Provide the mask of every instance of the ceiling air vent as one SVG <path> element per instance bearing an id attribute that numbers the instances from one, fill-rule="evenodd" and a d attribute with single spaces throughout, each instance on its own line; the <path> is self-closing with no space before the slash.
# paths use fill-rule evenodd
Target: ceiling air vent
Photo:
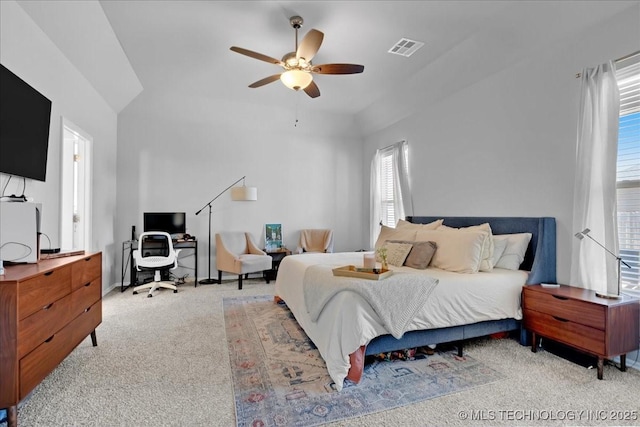
<path id="1" fill-rule="evenodd" d="M 424 45 L 424 43 L 412 40 L 405 38 L 403 38 L 395 44 L 391 49 L 389 49 L 388 53 L 400 55 L 405 57 L 409 57 L 417 50 Z"/>

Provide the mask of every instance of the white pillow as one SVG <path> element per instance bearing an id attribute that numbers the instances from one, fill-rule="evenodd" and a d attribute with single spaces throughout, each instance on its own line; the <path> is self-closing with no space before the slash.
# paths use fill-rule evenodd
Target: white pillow
<path id="1" fill-rule="evenodd" d="M 439 219 L 430 223 L 425 224 L 413 223 L 407 221 L 402 219 L 399 219 L 396 225 L 396 229 L 404 228 L 416 230 L 416 231 L 423 230 L 436 229 L 443 224 L 443 219 Z"/>
<path id="2" fill-rule="evenodd" d="M 481 231 L 487 233 L 487 240 L 486 238 L 482 249 L 481 262 L 479 269 L 479 271 L 491 271 L 494 266 L 493 258 L 494 254 L 494 242 L 492 236 L 492 231 L 489 223 L 484 223 L 484 224 L 473 226 L 457 228 L 449 227 L 445 225 L 441 225 L 438 229 L 456 230 L 464 232 L 471 231 Z"/>
<path id="3" fill-rule="evenodd" d="M 507 239 L 495 239 L 494 235 L 492 239 L 494 243 L 494 251 L 492 259 L 492 264 L 495 266 L 503 254 L 506 248 L 507 244 Z"/>
<path id="4" fill-rule="evenodd" d="M 518 270 L 524 259 L 525 254 L 532 236 L 532 233 L 519 233 L 515 234 L 493 235 L 494 241 L 506 240 L 506 246 L 503 254 L 495 265 L 495 267 L 513 270 Z"/>
<path id="5" fill-rule="evenodd" d="M 409 228 L 398 229 L 382 225 L 377 241 L 376 239 L 375 248 L 376 250 L 380 248 L 387 240 L 404 240 L 411 241 L 415 240 L 416 230 Z"/>
<path id="6" fill-rule="evenodd" d="M 460 232 L 456 230 L 439 229 L 437 230 L 423 230 L 417 232 L 415 241 L 431 241 L 436 243 L 437 247 L 432 259 L 430 266 L 450 271 L 462 273 L 477 273 L 480 266 L 483 246 L 485 241 L 488 237 L 487 233 L 482 231 L 472 231 Z"/>

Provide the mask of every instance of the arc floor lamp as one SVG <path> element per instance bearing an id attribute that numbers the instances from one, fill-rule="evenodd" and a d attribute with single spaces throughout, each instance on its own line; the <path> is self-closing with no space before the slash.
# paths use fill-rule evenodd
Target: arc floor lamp
<path id="1" fill-rule="evenodd" d="M 199 281 L 200 284 L 210 284 L 219 283 L 218 280 L 211 278 L 211 227 L 212 207 L 212 203 L 230 189 L 231 189 L 231 199 L 234 201 L 257 201 L 257 187 L 246 187 L 244 181 L 247 176 L 243 176 L 222 191 L 195 213 L 196 217 L 199 214 L 208 206 L 209 215 L 208 220 L 209 220 L 208 229 L 208 278 Z M 233 187 L 241 181 L 243 181 L 243 185 L 240 187 Z"/>

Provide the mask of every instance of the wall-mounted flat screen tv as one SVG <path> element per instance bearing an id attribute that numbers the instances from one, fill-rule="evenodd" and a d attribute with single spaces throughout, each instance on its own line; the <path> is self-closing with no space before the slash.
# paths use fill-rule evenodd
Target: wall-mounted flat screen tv
<path id="1" fill-rule="evenodd" d="M 143 218 L 144 231 L 163 231 L 168 233 L 171 235 L 182 234 L 186 234 L 186 221 L 184 212 L 145 212 Z"/>
<path id="2" fill-rule="evenodd" d="M 33 179 L 45 182 L 46 172 L 51 110 L 51 101 L 0 63 L 0 172 L 7 174 Z"/>

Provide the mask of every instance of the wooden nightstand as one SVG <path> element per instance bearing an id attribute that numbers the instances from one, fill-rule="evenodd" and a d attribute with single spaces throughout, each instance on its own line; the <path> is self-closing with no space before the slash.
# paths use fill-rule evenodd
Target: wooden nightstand
<path id="1" fill-rule="evenodd" d="M 272 270 L 265 270 L 263 275 L 266 281 L 276 280 L 279 266 L 284 257 L 288 255 L 291 255 L 291 251 L 286 248 L 282 248 L 277 250 L 268 251 L 264 249 L 265 252 L 272 257 Z"/>
<path id="2" fill-rule="evenodd" d="M 640 300 L 624 295 L 619 299 L 607 299 L 596 297 L 594 291 L 563 285 L 557 288 L 545 288 L 540 285 L 531 285 L 523 287 L 523 327 L 532 332 L 532 352 L 536 351 L 539 335 L 563 343 L 581 351 L 597 356 L 597 377 L 602 380 L 604 359 L 620 356 L 620 370 L 626 371 L 626 353 L 636 350 L 640 344 L 639 334 Z"/>

